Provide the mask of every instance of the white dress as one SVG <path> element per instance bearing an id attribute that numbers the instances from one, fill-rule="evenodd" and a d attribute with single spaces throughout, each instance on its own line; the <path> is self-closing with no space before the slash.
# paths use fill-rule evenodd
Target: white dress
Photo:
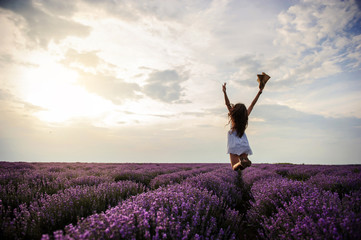
<path id="1" fill-rule="evenodd" d="M 228 136 L 227 147 L 228 151 L 227 152 L 228 154 L 232 153 L 233 154 L 240 155 L 244 153 L 249 154 L 247 155 L 252 155 L 253 153 L 249 145 L 249 143 L 245 132 L 242 137 L 238 137 L 236 131 L 234 131 L 232 129 L 228 131 Z"/>

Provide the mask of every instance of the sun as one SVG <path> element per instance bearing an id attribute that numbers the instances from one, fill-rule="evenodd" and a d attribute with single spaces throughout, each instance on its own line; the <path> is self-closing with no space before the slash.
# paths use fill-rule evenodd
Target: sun
<path id="1" fill-rule="evenodd" d="M 63 123 L 69 120 L 77 118 L 95 118 L 112 109 L 112 104 L 97 95 L 89 93 L 85 88 L 77 84 L 78 73 L 59 64 L 51 62 L 44 62 L 36 68 L 30 68 L 23 71 L 20 87 L 20 94 L 25 101 L 44 109 L 33 114 L 42 121 L 58 123 Z"/>
<path id="2" fill-rule="evenodd" d="M 167 110 L 163 111 L 163 105 L 147 98 L 139 99 L 135 100 L 131 99 L 125 99 L 120 103 L 115 103 L 105 96 L 101 96 L 87 90 L 86 86 L 82 85 L 78 80 L 80 77 L 77 71 L 63 65 L 50 57 L 45 56 L 37 57 L 36 66 L 18 68 L 19 75 L 16 79 L 16 95 L 26 102 L 41 108 L 31 114 L 43 122 L 67 126 L 76 123 L 85 122 L 94 126 L 101 127 L 122 127 L 136 125 L 140 123 L 148 125 L 165 121 L 160 115 L 169 114 Z"/>

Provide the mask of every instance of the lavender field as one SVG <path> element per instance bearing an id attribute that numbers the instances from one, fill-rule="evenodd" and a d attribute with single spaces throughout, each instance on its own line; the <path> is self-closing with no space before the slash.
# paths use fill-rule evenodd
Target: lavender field
<path id="1" fill-rule="evenodd" d="M 361 166 L 292 165 L 288 164 L 256 164 L 241 172 L 232 171 L 229 164 L 111 164 L 89 163 L 18 163 L 0 162 L 0 239 L 361 239 Z"/>

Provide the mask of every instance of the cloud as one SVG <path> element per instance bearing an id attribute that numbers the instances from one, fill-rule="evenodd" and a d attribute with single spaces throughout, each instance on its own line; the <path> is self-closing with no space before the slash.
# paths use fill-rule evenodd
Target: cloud
<path id="1" fill-rule="evenodd" d="M 139 84 L 133 83 L 128 83 L 123 80 L 110 75 L 106 75 L 101 73 L 94 74 L 85 72 L 79 70 L 79 75 L 78 80 L 79 84 L 85 87 L 89 92 L 94 93 L 106 99 L 111 100 L 115 104 L 121 104 L 124 100 L 129 99 L 137 99 L 141 97 L 135 93 L 140 90 Z"/>
<path id="2" fill-rule="evenodd" d="M 126 21 L 135 21 L 139 19 L 137 9 L 133 8 L 132 1 L 108 1 L 88 0 L 84 0 L 83 3 L 90 5 L 91 8 L 95 8 L 101 11 L 101 10 L 105 11 L 106 14 Z"/>
<path id="3" fill-rule="evenodd" d="M 351 117 L 336 118 L 328 117 L 324 117 L 320 115 L 306 113 L 292 109 L 286 106 L 278 105 L 258 105 L 252 113 L 253 117 L 264 119 L 265 121 L 259 124 L 270 126 L 276 129 L 286 128 L 291 132 L 277 133 L 281 135 L 286 135 L 289 137 L 298 137 L 291 135 L 296 133 L 304 138 L 313 138 L 307 135 L 312 132 L 314 136 L 317 136 L 317 132 L 321 132 L 326 135 L 322 136 L 334 139 L 350 138 L 355 139 L 360 139 L 361 133 L 361 118 Z"/>
<path id="4" fill-rule="evenodd" d="M 28 116 L 35 112 L 41 111 L 46 109 L 39 106 L 34 105 L 25 101 L 24 101 L 16 96 L 10 91 L 7 89 L 1 89 L 0 87 L 0 107 L 2 111 L 9 112 L 14 112 L 12 111 L 18 112 L 22 112 L 24 116 Z"/>
<path id="5" fill-rule="evenodd" d="M 65 55 L 65 59 L 62 62 L 68 65 L 70 64 L 68 63 L 78 63 L 84 66 L 85 67 L 95 68 L 96 67 L 103 61 L 96 55 L 97 51 L 93 51 L 79 52 L 73 49 L 69 49 L 66 53 Z"/>
<path id="6" fill-rule="evenodd" d="M 73 21 L 63 18 L 51 13 L 54 9 L 54 1 L 44 4 L 49 7 L 47 12 L 40 7 L 44 5 L 35 4 L 31 1 L 13 0 L 6 0 L 4 1 L 0 1 L 0 7 L 11 11 L 23 17 L 26 23 L 19 26 L 32 40 L 41 46 L 45 48 L 51 40 L 56 42 L 67 37 L 71 35 L 73 36 L 84 37 L 88 35 L 90 31 L 89 27 Z M 14 21 L 20 23 L 15 17 L 11 17 Z M 64 9 L 69 10 L 69 7 Z"/>
<path id="7" fill-rule="evenodd" d="M 295 110 L 286 106 L 276 105 L 259 105 L 253 110 L 247 131 L 252 148 L 254 149 L 256 162 L 287 162 L 313 164 L 360 164 L 359 154 L 361 154 L 359 146 L 361 142 L 361 118 L 350 117 L 338 118 L 329 118 L 321 116 L 317 114 L 311 114 Z M 260 118 L 265 120 L 261 122 L 253 121 L 253 118 Z"/>
<path id="8" fill-rule="evenodd" d="M 255 85 L 256 73 L 261 73 L 259 69 L 264 69 L 261 67 L 262 63 L 257 57 L 258 56 L 250 55 L 245 55 L 238 58 L 234 61 L 234 64 L 238 66 L 239 70 L 232 75 L 231 79 L 237 83 L 238 83 L 243 86 L 254 87 Z M 262 70 L 265 71 L 267 70 Z"/>
<path id="9" fill-rule="evenodd" d="M 234 58 L 234 59 L 228 67 L 232 73 L 230 79 L 241 86 L 255 87 L 256 73 L 267 72 L 271 77 L 271 82 L 266 89 L 275 92 L 286 92 L 307 85 L 311 85 L 317 80 L 336 75 L 345 71 L 354 71 L 359 69 L 361 65 L 361 51 L 359 51 L 361 44 L 361 36 L 360 32 L 354 30 L 359 24 L 361 20 L 361 13 L 353 1 L 313 1 L 303 0 L 279 13 L 277 20 L 271 28 L 276 29 L 273 41 L 273 48 L 268 45 L 266 49 L 274 49 L 274 52 L 267 51 L 263 52 L 255 48 L 252 54 L 244 53 Z M 255 44 L 250 44 L 251 48 Z"/>
<path id="10" fill-rule="evenodd" d="M 356 18 L 359 17 L 358 10 L 353 1 L 311 1 L 305 0 L 291 7 L 285 12 L 279 14 L 278 18 L 281 26 L 278 30 L 281 38 L 277 40 L 293 46 L 299 51 L 303 51 L 312 48 L 316 48 L 325 42 L 332 42 L 336 36 L 342 36 Z"/>
<path id="11" fill-rule="evenodd" d="M 9 92 L 4 90 L 0 89 L 0 100 L 3 100 L 9 98 L 10 96 Z"/>
<path id="12" fill-rule="evenodd" d="M 80 52 L 74 49 L 69 49 L 64 56 L 65 56 L 61 63 L 70 68 L 78 72 L 78 84 L 85 87 L 88 92 L 94 93 L 102 97 L 111 101 L 115 104 L 120 104 L 127 99 L 137 99 L 141 97 L 137 92 L 141 91 L 139 85 L 135 83 L 128 83 L 121 79 L 116 77 L 113 69 L 115 66 L 105 61 L 96 55 L 97 51 L 84 51 Z"/>
<path id="13" fill-rule="evenodd" d="M 277 77 L 282 80 L 293 80 L 300 83 L 310 83 L 316 79 L 329 76 L 345 70 L 356 69 L 360 66 L 361 60 L 358 48 L 361 44 L 361 39 L 360 35 L 351 30 L 355 24 L 359 23 L 361 16 L 360 12 L 354 1 L 314 1 L 304 0 L 299 3 L 290 7 L 287 11 L 282 12 L 278 15 L 279 25 L 277 30 L 278 35 L 274 41 L 275 46 L 280 49 L 279 54 L 284 56 L 288 60 L 284 66 L 280 66 L 278 70 L 281 74 Z M 343 69 L 344 63 L 347 63 L 350 69 Z"/>
<path id="14" fill-rule="evenodd" d="M 104 60 L 104 59 L 98 56 L 99 50 L 81 51 L 71 48 L 70 48 L 64 53 L 64 58 L 60 62 L 66 66 L 70 68 L 87 72 L 94 72 L 92 73 L 101 72 L 106 72 L 114 75 L 117 70 L 117 66 Z"/>
<path id="15" fill-rule="evenodd" d="M 359 9 L 360 11 L 361 9 L 361 1 L 359 0 L 355 0 L 356 3 Z"/>
<path id="16" fill-rule="evenodd" d="M 37 130 L 43 128 L 39 123 L 32 115 L 34 113 L 45 109 L 38 106 L 31 104 L 20 99 L 14 95 L 9 90 L 0 88 L 0 116 L 1 114 L 0 123 L 0 160 L 23 160 L 26 158 L 18 158 L 19 154 L 22 154 L 24 140 L 25 138 L 30 142 L 34 140 L 28 137 L 31 133 L 28 131 L 32 129 L 32 132 L 37 132 Z M 24 154 L 23 157 L 27 154 Z"/>
<path id="17" fill-rule="evenodd" d="M 83 1 L 83 2 L 104 10 L 108 13 L 123 20 L 132 21 L 136 21 L 144 17 L 156 18 L 162 21 L 176 21 L 181 19 L 185 16 L 203 9 L 205 9 L 210 5 L 210 1 L 200 0 L 195 1 L 193 0 L 183 0 L 185 1 L 170 0 L 165 2 L 161 0 L 151 1 L 134 1 L 130 0 L 120 1 L 108 1 L 88 0 Z"/>
<path id="18" fill-rule="evenodd" d="M 11 65 L 15 65 L 27 67 L 37 67 L 40 65 L 25 61 L 22 59 L 15 59 L 15 57 L 9 54 L 2 54 L 4 55 L 0 55 L 0 67 L 5 67 Z"/>
<path id="19" fill-rule="evenodd" d="M 76 5 L 77 1 L 68 1 L 48 0 L 37 0 L 36 4 L 40 7 L 46 11 L 48 11 L 57 15 L 64 16 L 71 16 L 75 13 L 77 9 Z"/>
<path id="20" fill-rule="evenodd" d="M 304 0 L 297 3 L 278 14 L 278 21 L 273 27 L 276 33 L 272 46 L 267 47 L 276 51 L 263 54 L 256 50 L 251 54 L 243 53 L 234 59 L 229 66 L 231 74 L 230 79 L 240 87 L 256 87 L 256 78 L 255 74 L 265 70 L 272 78 L 266 88 L 269 103 L 280 103 L 285 104 L 294 109 L 326 116 L 360 116 L 358 107 L 354 103 L 355 97 L 354 91 L 360 90 L 359 83 L 350 80 L 350 72 L 354 72 L 356 77 L 361 65 L 361 32 L 355 30 L 361 21 L 360 12 L 354 1 L 308 1 Z"/>
<path id="21" fill-rule="evenodd" d="M 186 77 L 181 75 L 175 70 L 166 70 L 162 71 L 155 71 L 149 74 L 146 85 L 144 86 L 143 91 L 146 95 L 154 99 L 169 103 L 179 101 L 181 100 L 183 88 L 181 87 L 181 83 L 186 80 Z"/>

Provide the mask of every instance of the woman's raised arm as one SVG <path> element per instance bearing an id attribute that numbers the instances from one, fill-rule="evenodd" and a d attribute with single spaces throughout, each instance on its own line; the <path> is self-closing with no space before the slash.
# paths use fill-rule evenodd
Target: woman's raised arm
<path id="1" fill-rule="evenodd" d="M 225 102 L 226 105 L 229 111 L 231 111 L 231 105 L 226 92 L 226 84 L 225 82 L 222 86 L 222 90 L 224 94 Z"/>
<path id="2" fill-rule="evenodd" d="M 260 89 L 256 96 L 249 107 L 248 108 L 247 113 L 248 111 L 248 114 L 249 116 L 255 104 L 257 103 L 258 99 L 262 92 L 262 90 Z"/>

